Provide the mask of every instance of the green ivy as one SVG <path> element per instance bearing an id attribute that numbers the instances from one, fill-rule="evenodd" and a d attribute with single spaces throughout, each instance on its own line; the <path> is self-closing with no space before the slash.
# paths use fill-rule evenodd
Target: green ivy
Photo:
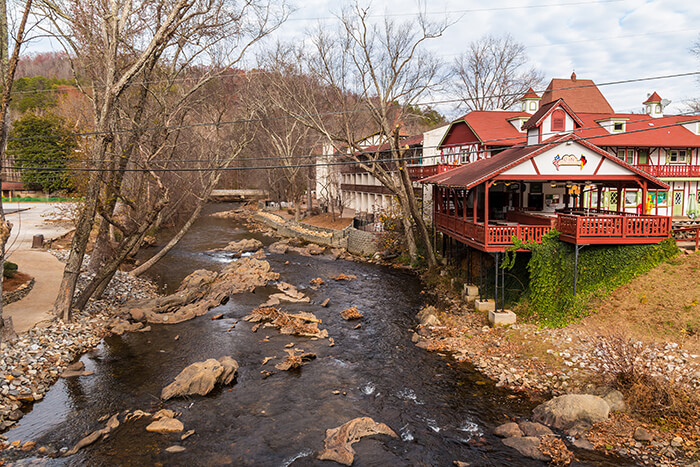
<path id="1" fill-rule="evenodd" d="M 531 257 L 528 263 L 529 280 L 529 290 L 520 309 L 544 325 L 554 327 L 561 327 L 587 315 L 589 311 L 588 305 L 591 299 L 605 297 L 614 290 L 638 276 L 647 272 L 660 263 L 676 255 L 679 251 L 673 238 L 654 245 L 587 246 L 579 250 L 577 294 L 574 298 L 573 291 L 575 245 L 559 241 L 559 232 L 553 231 L 543 237 L 541 244 L 521 242 L 514 238 L 514 246 L 507 251 L 503 266 L 507 268 L 512 267 L 516 250 L 525 249 L 531 251 Z"/>

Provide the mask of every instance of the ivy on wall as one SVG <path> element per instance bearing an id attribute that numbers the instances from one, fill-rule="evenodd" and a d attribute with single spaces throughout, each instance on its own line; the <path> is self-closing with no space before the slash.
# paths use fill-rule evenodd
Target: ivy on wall
<path id="1" fill-rule="evenodd" d="M 529 288 L 521 307 L 520 312 L 531 316 L 546 326 L 557 327 L 563 326 L 586 315 L 590 311 L 587 306 L 591 299 L 605 296 L 637 276 L 646 273 L 660 263 L 676 255 L 679 250 L 672 238 L 655 245 L 598 245 L 586 246 L 579 250 L 577 289 L 577 296 L 573 295 L 575 252 L 575 246 L 558 240 L 559 232 L 553 230 L 544 236 L 541 244 L 524 243 L 514 238 L 514 246 L 507 253 L 503 267 L 508 268 L 513 266 L 516 249 L 526 249 L 531 251 L 531 257 L 528 263 L 528 269 L 530 281 Z"/>

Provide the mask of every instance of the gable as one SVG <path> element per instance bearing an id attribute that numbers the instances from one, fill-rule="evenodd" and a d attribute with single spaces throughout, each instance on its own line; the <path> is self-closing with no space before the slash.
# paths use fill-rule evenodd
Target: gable
<path id="1" fill-rule="evenodd" d="M 446 134 L 440 145 L 439 149 L 443 149 L 448 146 L 460 146 L 466 143 L 477 143 L 481 142 L 464 120 L 453 123 L 451 127 Z"/>
<path id="2" fill-rule="evenodd" d="M 502 173 L 503 176 L 533 176 L 550 177 L 554 180 L 560 180 L 569 178 L 576 179 L 580 177 L 601 178 L 637 175 L 632 170 L 617 163 L 613 160 L 606 158 L 601 154 L 578 143 L 572 142 L 571 144 L 561 143 L 551 147 L 530 159 L 524 161 Z"/>

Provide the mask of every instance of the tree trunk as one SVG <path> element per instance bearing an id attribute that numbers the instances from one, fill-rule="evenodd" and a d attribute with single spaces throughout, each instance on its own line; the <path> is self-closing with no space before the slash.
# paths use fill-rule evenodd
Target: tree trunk
<path id="1" fill-rule="evenodd" d="M 0 76 L 2 87 L 2 93 L 0 99 L 0 167 L 5 166 L 5 156 L 8 133 L 8 112 L 12 87 L 17 66 L 21 47 L 24 41 L 24 33 L 33 0 L 27 0 L 24 7 L 23 15 L 18 28 L 12 55 L 8 61 L 9 49 L 7 14 L 7 7 L 6 0 L 0 0 Z M 4 267 L 6 243 L 10 235 L 12 224 L 6 221 L 0 191 L 0 266 Z M 2 298 L 3 278 L 0 275 L 0 340 L 4 340 L 9 337 L 15 335 L 11 319 L 5 319 L 3 315 L 3 302 Z M 0 187 L 2 182 L 2 174 L 0 169 Z"/>
<path id="2" fill-rule="evenodd" d="M 406 194 L 406 198 L 408 213 L 414 221 L 419 239 L 425 250 L 425 257 L 429 268 L 437 266 L 437 261 L 428 230 L 422 215 L 416 201 L 411 180 L 406 169 L 405 161 L 401 161 L 399 165 L 399 175 L 401 182 L 402 189 Z M 399 159 L 404 158 L 400 156 Z"/>
<path id="3" fill-rule="evenodd" d="M 167 254 L 171 249 L 175 247 L 186 234 L 197 219 L 203 207 L 203 203 L 200 203 L 187 221 L 174 237 L 173 236 L 167 244 L 153 256 L 130 272 L 131 275 L 136 276 L 143 274 Z"/>

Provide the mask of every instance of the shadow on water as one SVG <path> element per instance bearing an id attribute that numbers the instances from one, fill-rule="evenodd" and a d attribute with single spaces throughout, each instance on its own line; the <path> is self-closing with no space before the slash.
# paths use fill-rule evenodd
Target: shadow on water
<path id="1" fill-rule="evenodd" d="M 105 425 L 98 418 L 126 410 L 168 408 L 180 412 L 186 430 L 195 429 L 196 433 L 181 443 L 178 435 L 164 435 L 145 432 L 146 419 L 123 424 L 106 439 L 67 458 L 49 460 L 50 465 L 332 465 L 315 459 L 315 453 L 322 448 L 326 430 L 359 416 L 369 416 L 392 427 L 401 438 L 372 437 L 355 444 L 355 466 L 396 465 L 451 465 L 455 459 L 475 465 L 542 465 L 518 455 L 492 435 L 492 429 L 510 417 L 527 416 L 533 404 L 496 387 L 466 365 L 459 365 L 415 347 L 410 339 L 416 313 L 421 306 L 421 284 L 414 275 L 374 265 L 292 255 L 268 255 L 268 260 L 284 281 L 294 284 L 311 297 L 311 304 L 284 306 L 285 311 L 313 311 L 336 343 L 281 335 L 274 329 L 262 327 L 254 334 L 249 323 L 240 321 L 229 333 L 230 327 L 266 299 L 273 286 L 235 296 L 214 312 L 224 314 L 224 319 L 213 321 L 206 316 L 177 325 L 154 326 L 151 332 L 109 337 L 96 349 L 81 357 L 94 376 L 59 381 L 8 436 L 10 440 L 35 440 L 38 446 L 71 447 L 84 435 Z M 194 268 L 218 268 L 228 261 L 223 255 L 203 252 L 249 235 L 233 221 L 204 215 L 182 242 L 153 272 L 171 290 Z M 241 364 L 236 385 L 216 389 L 210 396 L 172 400 L 162 404 L 157 395 L 184 367 L 192 362 L 231 354 Z M 319 358 L 295 372 L 278 372 L 266 378 L 262 371 L 275 371 L 273 365 L 285 356 L 284 346 L 293 342 L 297 348 L 316 353 Z M 341 319 L 338 312 L 354 304 L 366 315 L 360 328 Z M 341 272 L 358 276 L 355 281 L 338 283 L 328 278 Z M 310 280 L 321 276 L 327 283 L 316 291 L 307 288 Z M 595 455 L 588 460 L 593 465 L 621 465 Z M 163 449 L 180 443 L 187 451 L 169 455 Z M 207 211 L 227 209 L 231 206 L 213 205 Z M 331 298 L 327 309 L 317 305 L 326 298 Z M 262 367 L 264 357 L 278 358 Z"/>

